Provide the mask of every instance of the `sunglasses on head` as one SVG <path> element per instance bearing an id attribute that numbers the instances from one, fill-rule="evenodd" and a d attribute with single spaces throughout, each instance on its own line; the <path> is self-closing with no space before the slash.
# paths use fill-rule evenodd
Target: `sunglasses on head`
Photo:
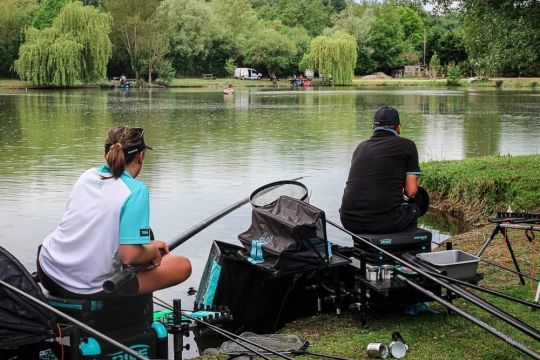
<path id="1" fill-rule="evenodd" d="M 124 149 L 124 154 L 127 156 L 143 151 L 147 149 L 153 150 L 153 148 L 145 143 L 144 140 L 144 128 L 138 127 L 133 127 L 135 128 L 130 128 L 130 131 L 135 131 L 139 141 L 137 144 L 136 144 L 130 147 Z M 109 149 L 112 144 L 105 144 L 105 152 L 108 152 Z"/>

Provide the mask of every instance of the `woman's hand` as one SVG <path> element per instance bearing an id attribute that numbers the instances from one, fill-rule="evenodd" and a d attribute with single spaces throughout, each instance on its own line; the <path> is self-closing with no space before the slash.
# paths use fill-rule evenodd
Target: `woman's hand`
<path id="1" fill-rule="evenodd" d="M 169 249 L 167 244 L 160 240 L 154 240 L 147 244 L 143 245 L 120 245 L 119 251 L 122 261 L 125 265 L 144 264 L 151 264 L 154 266 L 159 266 L 163 255 L 169 253 Z"/>
<path id="2" fill-rule="evenodd" d="M 152 260 L 153 267 L 154 266 L 159 266 L 161 263 L 162 256 L 170 252 L 167 244 L 164 242 L 160 240 L 154 240 L 149 244 L 145 246 L 151 246 L 155 248 L 155 256 Z"/>

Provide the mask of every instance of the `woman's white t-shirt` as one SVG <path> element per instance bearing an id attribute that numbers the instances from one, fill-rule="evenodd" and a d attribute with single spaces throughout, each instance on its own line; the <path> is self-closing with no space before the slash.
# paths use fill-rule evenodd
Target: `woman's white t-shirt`
<path id="1" fill-rule="evenodd" d="M 100 169 L 94 168 L 83 173 L 74 186 L 67 203 L 64 215 L 56 230 L 47 236 L 42 245 L 39 258 L 41 268 L 47 275 L 65 289 L 78 294 L 92 294 L 102 291 L 102 283 L 122 267 L 118 251 L 120 244 L 146 244 L 150 242 L 149 214 L 149 195 L 147 187 L 140 181 L 133 178 L 127 171 L 119 179 L 109 178 L 111 174 L 107 165 Z"/>

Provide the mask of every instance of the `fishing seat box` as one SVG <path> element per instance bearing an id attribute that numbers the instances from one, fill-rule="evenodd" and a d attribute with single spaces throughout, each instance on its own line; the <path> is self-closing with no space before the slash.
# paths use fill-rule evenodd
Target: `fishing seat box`
<path id="1" fill-rule="evenodd" d="M 431 248 L 432 232 L 413 226 L 412 226 L 400 232 L 394 233 L 378 234 L 358 233 L 357 235 L 367 240 L 371 243 L 397 256 L 407 253 L 414 255 L 418 253 L 430 252 Z M 393 263 L 394 261 L 379 251 L 357 239 L 353 237 L 354 243 L 354 248 L 362 253 L 366 257 L 366 261 L 377 266 L 384 263 Z"/>
<path id="2" fill-rule="evenodd" d="M 153 307 L 152 294 L 141 295 L 132 297 L 122 297 L 104 300 L 92 299 L 71 299 L 53 296 L 45 293 L 50 305 L 104 334 L 137 351 L 142 355 L 153 358 L 161 354 L 167 354 L 168 349 L 163 351 L 163 346 L 168 348 L 166 328 L 157 330 L 153 328 Z M 122 351 L 100 339 L 95 339 L 99 343 L 102 356 L 109 358 L 128 358 Z M 83 336 L 95 337 L 82 331 Z"/>
<path id="3" fill-rule="evenodd" d="M 286 322 L 300 316 L 314 315 L 317 311 L 317 303 L 314 291 L 306 291 L 305 276 L 296 274 L 275 277 L 270 273 L 248 262 L 242 255 L 244 248 L 236 245 L 219 241 L 214 241 L 200 282 L 195 302 L 195 307 L 228 307 L 234 319 L 228 324 L 233 327 L 237 325 L 242 326 L 244 331 L 252 331 L 258 333 L 267 333 L 272 332 L 279 328 Z"/>

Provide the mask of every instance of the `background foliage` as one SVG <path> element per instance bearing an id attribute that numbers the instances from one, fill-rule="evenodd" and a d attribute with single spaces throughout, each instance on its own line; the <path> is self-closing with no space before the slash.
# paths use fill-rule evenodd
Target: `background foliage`
<path id="1" fill-rule="evenodd" d="M 269 77 L 291 77 L 300 73 L 299 64 L 306 54 L 311 41 L 321 36 L 332 37 L 336 32 L 348 33 L 355 40 L 357 53 L 354 74 L 361 75 L 382 72 L 388 74 L 402 65 L 439 64 L 443 70 L 451 64 L 458 65 L 462 76 L 540 76 L 540 5 L 538 1 L 518 0 L 392 0 L 380 1 L 310 0 L 83 0 L 82 5 L 110 14 L 113 26 L 109 36 L 112 43 L 112 55 L 106 65 L 108 77 L 124 74 L 137 79 L 178 76 L 199 76 L 203 73 L 212 73 L 217 76 L 227 76 L 231 64 L 255 68 Z M 70 45 L 68 30 L 54 25 L 57 18 L 75 0 L 1 0 L 0 5 L 0 76 L 14 77 L 14 61 L 24 55 L 21 51 L 30 47 L 21 41 L 38 40 L 38 35 L 28 36 L 28 27 L 44 30 L 56 27 L 61 33 L 49 29 L 39 36 L 54 36 L 66 46 Z M 92 65 L 87 61 L 77 65 L 66 73 L 66 79 L 73 75 L 83 81 L 92 81 Z M 436 71 L 438 76 L 445 75 L 445 71 Z M 82 56 L 89 57 L 85 49 Z M 438 59 L 430 61 L 436 53 Z"/>

